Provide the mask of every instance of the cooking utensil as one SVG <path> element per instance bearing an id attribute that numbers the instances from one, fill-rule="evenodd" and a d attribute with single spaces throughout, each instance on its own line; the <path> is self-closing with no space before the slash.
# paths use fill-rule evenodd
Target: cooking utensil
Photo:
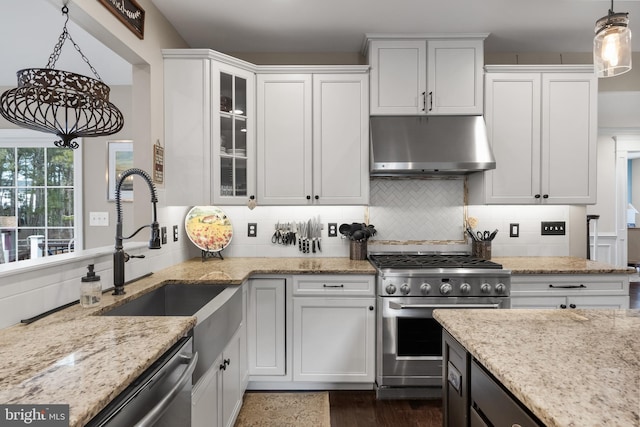
<path id="1" fill-rule="evenodd" d="M 495 229 L 490 235 L 488 240 L 491 241 L 494 239 L 498 231 L 498 229 Z"/>
<path id="2" fill-rule="evenodd" d="M 473 241 L 478 241 L 477 237 L 476 236 L 470 227 L 468 227 L 467 226 L 466 231 Z"/>

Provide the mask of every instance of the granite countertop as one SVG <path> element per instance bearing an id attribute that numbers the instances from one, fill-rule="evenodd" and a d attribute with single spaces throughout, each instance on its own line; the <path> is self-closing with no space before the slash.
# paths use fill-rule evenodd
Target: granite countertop
<path id="1" fill-rule="evenodd" d="M 493 257 L 491 260 L 503 265 L 504 269 L 511 270 L 512 274 L 632 274 L 636 269 L 617 266 L 598 261 L 594 261 L 576 257 Z"/>
<path id="2" fill-rule="evenodd" d="M 640 310 L 507 310 L 434 310 L 434 317 L 485 367 L 547 426 L 640 426 Z"/>
<path id="3" fill-rule="evenodd" d="M 175 283 L 240 285 L 252 275 L 261 274 L 287 275 L 292 274 L 375 274 L 375 270 L 368 261 L 356 261 L 344 258 L 235 258 L 202 260 L 197 258 L 164 269 L 125 286 L 125 296 L 115 296 L 105 292 L 100 307 L 86 308 L 76 305 L 52 314 L 31 324 L 21 324 L 0 330 L 0 399 L 0 403 L 41 404 L 70 404 L 70 427 L 83 426 L 175 343 L 196 325 L 196 317 L 101 317 L 100 313 L 168 283 Z"/>

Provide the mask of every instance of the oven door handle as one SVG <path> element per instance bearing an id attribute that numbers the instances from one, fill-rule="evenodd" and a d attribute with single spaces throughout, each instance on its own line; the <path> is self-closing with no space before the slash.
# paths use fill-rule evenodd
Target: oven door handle
<path id="1" fill-rule="evenodd" d="M 396 310 L 405 309 L 472 309 L 476 308 L 480 309 L 484 308 L 489 309 L 498 309 L 501 305 L 500 303 L 488 304 L 404 304 L 390 301 L 388 306 L 392 309 L 398 309 Z"/>

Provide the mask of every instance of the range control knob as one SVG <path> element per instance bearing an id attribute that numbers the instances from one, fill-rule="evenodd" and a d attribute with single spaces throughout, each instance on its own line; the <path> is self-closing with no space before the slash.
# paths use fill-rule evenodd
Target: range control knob
<path id="1" fill-rule="evenodd" d="M 443 295 L 447 295 L 451 293 L 452 289 L 452 287 L 450 283 L 443 283 L 440 287 L 440 293 Z"/>
<path id="2" fill-rule="evenodd" d="M 431 285 L 428 283 L 423 283 L 420 288 L 421 294 L 423 295 L 427 295 L 430 293 L 431 289 Z"/>
<path id="3" fill-rule="evenodd" d="M 403 295 L 408 295 L 410 292 L 410 286 L 406 283 L 405 283 L 401 286 L 400 290 Z"/>
<path id="4" fill-rule="evenodd" d="M 388 295 L 389 294 L 394 294 L 396 291 L 396 286 L 392 284 L 388 284 L 385 289 Z"/>
<path id="5" fill-rule="evenodd" d="M 471 286 L 467 283 L 464 283 L 460 285 L 460 292 L 465 295 L 469 294 L 471 290 Z"/>
<path id="6" fill-rule="evenodd" d="M 483 283 L 481 286 L 481 292 L 487 294 L 491 292 L 491 285 L 487 283 Z"/>
<path id="7" fill-rule="evenodd" d="M 502 294 L 506 293 L 506 286 L 502 283 L 498 283 L 495 288 L 495 289 L 498 294 Z"/>

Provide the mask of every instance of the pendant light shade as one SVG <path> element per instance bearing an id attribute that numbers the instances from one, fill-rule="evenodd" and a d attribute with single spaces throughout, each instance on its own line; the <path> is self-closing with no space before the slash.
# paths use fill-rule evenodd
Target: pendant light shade
<path id="1" fill-rule="evenodd" d="M 121 130 L 124 123 L 123 116 L 116 106 L 109 102 L 110 89 L 101 79 L 67 31 L 68 10 L 65 5 L 62 10 L 66 18 L 63 30 L 46 67 L 25 69 L 17 71 L 18 86 L 3 93 L 0 97 L 0 114 L 9 121 L 19 126 L 60 136 L 60 140 L 54 142 L 55 146 L 74 149 L 79 146 L 75 139 L 81 137 L 93 137 L 113 134 Z M 54 68 L 64 42 L 69 39 L 93 72 L 96 79 Z"/>
<path id="2" fill-rule="evenodd" d="M 631 70 L 632 66 L 632 62 L 631 31 L 628 26 L 629 22 L 628 13 L 617 13 L 613 12 L 613 0 L 608 15 L 598 19 L 595 26 L 594 49 L 594 64 L 596 73 L 598 77 L 611 77 L 625 73 Z"/>

